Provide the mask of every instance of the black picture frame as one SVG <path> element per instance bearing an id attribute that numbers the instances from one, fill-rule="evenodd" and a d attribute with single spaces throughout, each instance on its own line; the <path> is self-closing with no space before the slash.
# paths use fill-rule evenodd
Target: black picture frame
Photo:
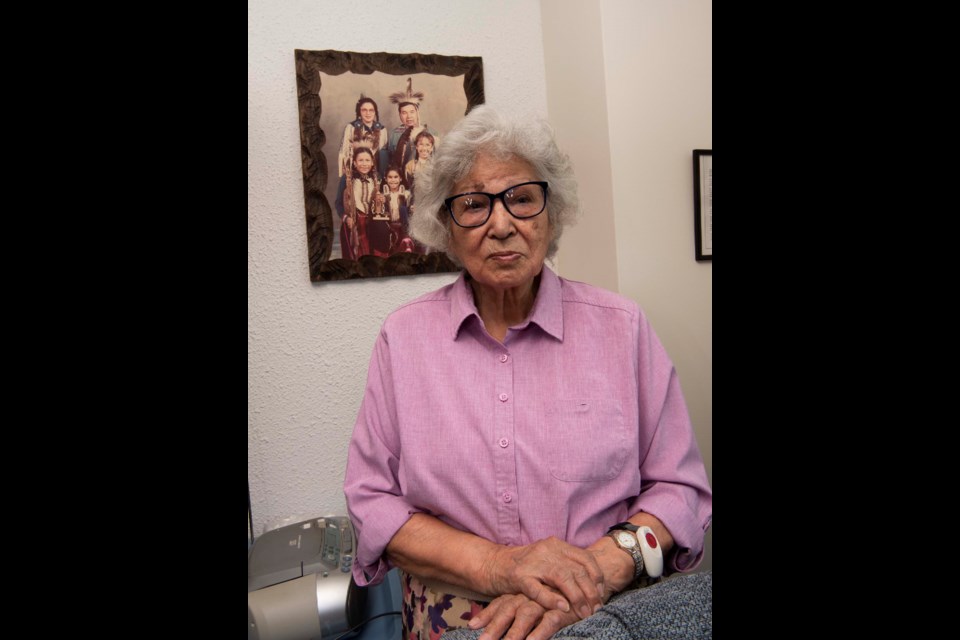
<path id="1" fill-rule="evenodd" d="M 396 77 L 390 84 L 393 90 L 402 90 L 410 77 L 416 82 L 417 75 L 448 76 L 448 80 L 436 78 L 438 82 L 453 83 L 456 88 L 456 103 L 467 107 L 452 107 L 451 92 L 427 94 L 424 106 L 433 109 L 433 119 L 437 114 L 436 109 L 447 109 L 441 114 L 448 119 L 460 119 L 476 105 L 485 103 L 481 57 L 423 54 L 365 53 L 329 50 L 316 51 L 296 49 L 294 53 L 296 72 L 310 280 L 314 282 L 459 271 L 458 267 L 444 253 L 397 253 L 387 256 L 361 255 L 355 259 L 345 259 L 340 255 L 334 255 L 334 245 L 339 246 L 338 230 L 340 220 L 333 210 L 329 193 L 335 193 L 340 179 L 336 167 L 343 129 L 349 120 L 324 117 L 322 85 L 325 76 L 328 83 L 343 79 L 345 74 L 363 74 L 370 76 L 367 91 L 376 90 L 376 78 L 386 74 Z M 389 112 L 395 119 L 397 107 L 388 101 L 385 88 L 376 94 L 381 119 Z M 358 95 L 353 95 L 349 104 L 351 112 Z M 342 111 L 343 103 L 335 106 Z"/>
<path id="2" fill-rule="evenodd" d="M 694 201 L 695 258 L 698 261 L 712 261 L 712 149 L 694 149 L 693 153 Z"/>

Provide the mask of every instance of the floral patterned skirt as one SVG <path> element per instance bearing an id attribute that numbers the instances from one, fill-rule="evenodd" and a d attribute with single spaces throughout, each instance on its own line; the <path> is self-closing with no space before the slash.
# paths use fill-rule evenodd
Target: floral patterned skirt
<path id="1" fill-rule="evenodd" d="M 448 631 L 460 628 L 467 628 L 467 624 L 472 617 L 481 611 L 490 602 L 471 599 L 449 593 L 442 593 L 429 588 L 414 576 L 400 570 L 399 575 L 403 591 L 402 621 L 403 625 L 403 640 L 435 640 Z"/>

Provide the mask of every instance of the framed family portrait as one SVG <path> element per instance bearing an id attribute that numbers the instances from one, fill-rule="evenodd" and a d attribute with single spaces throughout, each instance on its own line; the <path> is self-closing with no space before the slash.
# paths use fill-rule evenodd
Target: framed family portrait
<path id="1" fill-rule="evenodd" d="M 694 187 L 695 254 L 696 261 L 712 261 L 712 150 L 697 149 L 693 151 Z"/>
<path id="2" fill-rule="evenodd" d="M 310 281 L 325 281 L 458 271 L 445 253 L 430 252 L 408 235 L 410 218 L 425 213 L 417 212 L 416 175 L 429 165 L 433 153 L 443 144 L 443 136 L 473 107 L 484 102 L 482 58 L 428 54 L 363 53 L 328 50 L 297 50 L 295 56 Z"/>

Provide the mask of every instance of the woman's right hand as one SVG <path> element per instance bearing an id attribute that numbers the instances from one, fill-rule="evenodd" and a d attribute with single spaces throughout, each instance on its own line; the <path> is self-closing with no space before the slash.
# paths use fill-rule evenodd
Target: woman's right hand
<path id="1" fill-rule="evenodd" d="M 582 619 L 591 615 L 602 605 L 604 590 L 604 575 L 593 553 L 566 543 L 555 537 L 550 537 L 525 546 L 510 547 L 498 546 L 489 559 L 486 567 L 487 579 L 496 594 L 522 593 L 546 609 L 559 609 L 564 612 L 573 611 Z"/>

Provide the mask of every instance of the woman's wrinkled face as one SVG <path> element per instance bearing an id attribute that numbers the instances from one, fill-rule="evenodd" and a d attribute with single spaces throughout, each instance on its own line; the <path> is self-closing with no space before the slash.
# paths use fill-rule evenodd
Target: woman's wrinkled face
<path id="1" fill-rule="evenodd" d="M 542 269 L 550 239 L 549 217 L 546 209 L 536 217 L 525 219 L 514 218 L 505 208 L 501 200 L 496 199 L 489 219 L 481 227 L 461 228 L 447 215 L 451 231 L 450 251 L 463 263 L 466 270 L 478 284 L 500 290 L 529 285 Z M 505 160 L 497 160 L 482 152 L 477 157 L 469 174 L 455 184 L 450 196 L 475 191 L 498 193 L 520 183 L 540 180 L 532 166 L 523 159 L 513 156 Z"/>
<path id="2" fill-rule="evenodd" d="M 399 173 L 395 170 L 392 170 L 387 173 L 386 180 L 388 186 L 391 191 L 397 191 L 399 187 L 401 180 Z"/>
<path id="3" fill-rule="evenodd" d="M 360 173 L 365 175 L 369 173 L 373 166 L 373 160 L 371 155 L 365 152 L 359 154 L 356 158 L 354 163 L 356 168 Z"/>

